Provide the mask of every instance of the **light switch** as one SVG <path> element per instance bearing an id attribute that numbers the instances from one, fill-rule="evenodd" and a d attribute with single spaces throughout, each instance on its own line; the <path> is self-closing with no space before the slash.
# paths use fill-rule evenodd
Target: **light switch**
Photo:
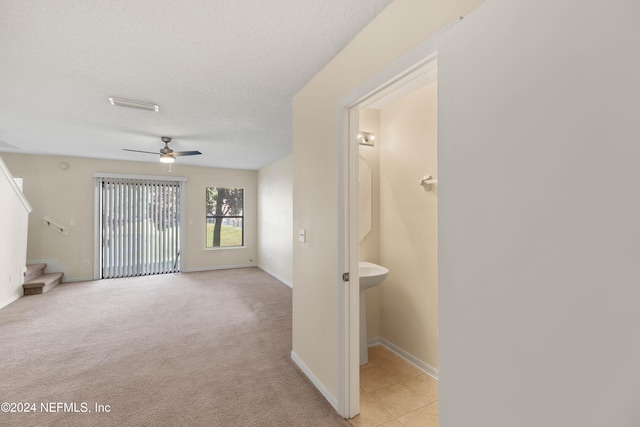
<path id="1" fill-rule="evenodd" d="M 304 229 L 299 229 L 298 236 L 299 243 L 300 242 L 305 243 L 306 241 L 306 230 Z"/>

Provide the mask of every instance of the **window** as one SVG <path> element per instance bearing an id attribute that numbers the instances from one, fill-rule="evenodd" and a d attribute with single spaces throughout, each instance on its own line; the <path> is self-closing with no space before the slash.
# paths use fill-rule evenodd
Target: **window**
<path id="1" fill-rule="evenodd" d="M 243 189 L 239 188 L 206 187 L 206 248 L 227 247 L 235 247 L 244 245 L 243 217 Z"/>

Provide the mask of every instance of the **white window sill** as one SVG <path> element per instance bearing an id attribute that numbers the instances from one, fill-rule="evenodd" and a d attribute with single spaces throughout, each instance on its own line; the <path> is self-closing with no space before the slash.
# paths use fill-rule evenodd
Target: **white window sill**
<path id="1" fill-rule="evenodd" d="M 204 250 L 207 251 L 223 251 L 230 250 L 247 249 L 247 247 L 245 246 L 230 246 L 228 247 L 210 247 L 212 248 L 205 247 Z"/>

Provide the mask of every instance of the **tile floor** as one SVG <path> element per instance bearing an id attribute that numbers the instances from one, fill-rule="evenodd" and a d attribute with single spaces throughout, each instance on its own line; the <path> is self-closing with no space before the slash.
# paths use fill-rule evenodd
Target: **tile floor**
<path id="1" fill-rule="evenodd" d="M 351 425 L 356 426 L 411 427 L 415 426 L 438 427 L 438 382 L 428 375 L 413 366 L 382 346 L 369 347 L 369 363 L 360 367 L 360 414 L 349 421 Z"/>

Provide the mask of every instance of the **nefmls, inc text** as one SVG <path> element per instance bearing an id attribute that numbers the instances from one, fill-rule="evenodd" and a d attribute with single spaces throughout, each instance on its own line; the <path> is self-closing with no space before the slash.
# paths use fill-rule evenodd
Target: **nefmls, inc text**
<path id="1" fill-rule="evenodd" d="M 92 409 L 87 402 L 40 402 L 40 412 L 57 413 L 55 412 L 74 413 L 108 412 L 112 411 L 110 405 L 95 403 Z"/>

